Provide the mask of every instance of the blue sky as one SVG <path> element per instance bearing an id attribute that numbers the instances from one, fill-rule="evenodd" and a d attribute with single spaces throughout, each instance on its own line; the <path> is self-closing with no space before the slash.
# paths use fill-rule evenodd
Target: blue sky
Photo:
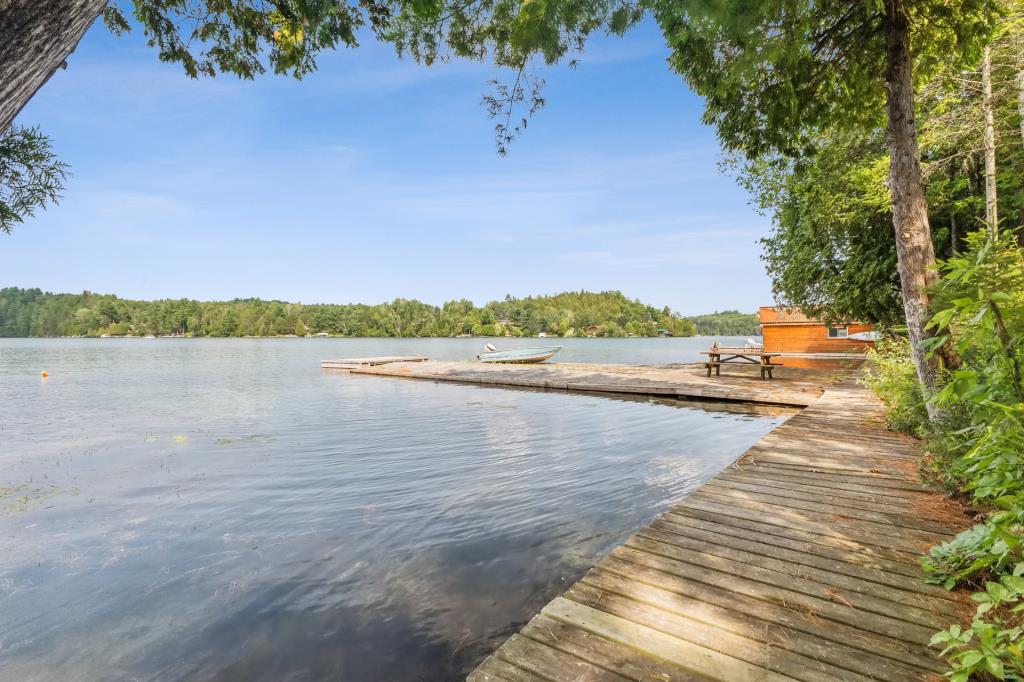
<path id="1" fill-rule="evenodd" d="M 398 59 L 390 48 L 366 40 L 361 48 L 326 54 L 317 73 L 299 82 L 271 75 L 250 83 L 229 77 L 192 81 L 177 66 L 160 64 L 139 33 L 116 39 L 100 24 L 91 29 L 63 72 L 59 71 L 18 117 L 19 124 L 40 125 L 74 173 L 62 202 L 0 240 L 0 285 L 75 292 L 87 289 L 133 298 L 189 297 L 209 300 L 255 296 L 305 302 L 380 302 L 401 296 L 436 303 L 463 296 L 479 303 L 496 298 L 582 289 L 613 290 L 688 314 L 731 308 L 751 311 L 772 301 L 756 243 L 770 225 L 749 206 L 749 197 L 715 166 L 721 155 L 712 130 L 700 124 L 701 102 L 665 64 L 666 50 L 656 27 L 645 24 L 625 38 L 596 39 L 575 69 L 545 69 L 547 103 L 504 159 L 493 150 L 493 126 L 480 102 L 496 72 L 491 66 L 464 62 L 428 68 Z"/>

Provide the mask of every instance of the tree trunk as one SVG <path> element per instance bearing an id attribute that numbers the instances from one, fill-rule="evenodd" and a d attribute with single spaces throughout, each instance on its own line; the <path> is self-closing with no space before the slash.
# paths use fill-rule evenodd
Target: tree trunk
<path id="1" fill-rule="evenodd" d="M 926 399 L 934 395 L 937 389 L 938 359 L 935 355 L 929 358 L 920 343 L 927 337 L 925 326 L 929 318 L 929 297 L 927 289 L 937 279 L 934 270 L 935 259 L 922 181 L 916 130 L 908 17 L 902 0 L 885 0 L 886 15 L 884 25 L 887 48 L 886 80 L 888 125 L 886 139 L 890 160 L 888 184 L 891 194 L 892 210 L 902 295 L 915 368 Z M 934 419 L 937 415 L 936 408 L 928 404 L 929 416 Z"/>
<path id="2" fill-rule="evenodd" d="M 1024 69 L 1020 69 L 1017 74 L 1017 88 L 1018 110 L 1020 124 L 1020 128 L 1022 141 L 1024 141 Z"/>
<path id="3" fill-rule="evenodd" d="M 985 190 L 985 209 L 986 221 L 993 238 L 998 238 L 998 207 L 996 181 L 996 159 L 991 64 L 991 48 L 986 44 L 982 64 L 983 110 L 985 119 L 984 134 Z"/>
<path id="4" fill-rule="evenodd" d="M 1014 42 L 1016 47 L 1017 81 L 1017 97 L 1019 120 L 1022 143 L 1024 143 L 1024 64 L 1022 64 L 1020 35 L 1021 29 L 1014 27 Z"/>
<path id="5" fill-rule="evenodd" d="M 25 105 L 58 68 L 64 66 L 67 58 L 74 50 L 86 31 L 106 5 L 107 0 L 0 0 L 0 134 L 7 130 Z"/>
<path id="6" fill-rule="evenodd" d="M 1024 141 L 1024 67 L 1018 71 L 1016 76 L 1017 88 L 1017 103 L 1019 118 L 1021 139 Z"/>
<path id="7" fill-rule="evenodd" d="M 1020 68 L 1017 73 L 1017 91 L 1018 109 L 1021 137 L 1021 143 L 1024 144 L 1024 68 Z M 1019 218 L 1019 224 L 1017 228 L 1017 238 L 1020 245 L 1024 246 L 1024 205 L 1022 205 Z M 1020 61 L 1018 52 L 1018 62 Z"/>

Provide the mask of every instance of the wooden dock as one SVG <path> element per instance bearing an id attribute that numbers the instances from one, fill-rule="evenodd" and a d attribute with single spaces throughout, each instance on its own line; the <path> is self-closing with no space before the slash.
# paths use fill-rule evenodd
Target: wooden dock
<path id="1" fill-rule="evenodd" d="M 923 583 L 917 557 L 931 545 L 948 539 L 961 528 L 956 506 L 924 488 L 915 478 L 919 449 L 912 440 L 885 430 L 882 405 L 865 389 L 849 381 L 830 387 L 807 408 L 759 441 L 733 466 L 691 494 L 617 548 L 560 597 L 556 598 L 468 676 L 472 682 L 544 680 L 554 682 L 719 680 L 723 682 L 786 681 L 942 680 L 943 664 L 926 645 L 934 631 L 959 619 L 964 610 L 953 595 Z"/>
<path id="2" fill-rule="evenodd" d="M 722 377 L 706 377 L 702 364 L 663 365 L 623 365 L 568 363 L 524 365 L 463 362 L 427 361 L 412 363 L 400 362 L 351 368 L 351 373 L 499 386 L 527 387 L 544 389 L 644 395 L 768 404 L 801 407 L 809 405 L 818 399 L 825 387 L 850 372 L 791 370 L 770 381 L 761 381 L 757 368 L 731 367 Z"/>
<path id="3" fill-rule="evenodd" d="M 324 369 L 353 370 L 365 367 L 371 367 L 396 363 L 412 363 L 425 362 L 429 358 L 422 356 L 379 356 L 377 357 L 347 358 L 323 361 L 320 366 Z"/>

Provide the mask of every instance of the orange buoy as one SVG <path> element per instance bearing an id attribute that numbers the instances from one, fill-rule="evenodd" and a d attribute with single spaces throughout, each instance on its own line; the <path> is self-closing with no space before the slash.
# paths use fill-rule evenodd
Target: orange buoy
<path id="1" fill-rule="evenodd" d="M 42 371 L 41 373 L 41 377 L 46 378 L 50 375 L 49 374 L 47 371 Z"/>

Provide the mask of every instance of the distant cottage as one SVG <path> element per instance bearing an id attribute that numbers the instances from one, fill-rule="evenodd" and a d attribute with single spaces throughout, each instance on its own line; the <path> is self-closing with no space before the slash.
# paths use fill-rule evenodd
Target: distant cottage
<path id="1" fill-rule="evenodd" d="M 760 307 L 759 312 L 759 321 L 762 327 L 764 348 L 766 352 L 800 353 L 818 353 L 861 352 L 874 346 L 874 342 L 850 337 L 872 331 L 872 324 L 853 322 L 841 324 L 827 324 L 819 320 L 804 315 L 799 309 L 786 307 Z"/>

